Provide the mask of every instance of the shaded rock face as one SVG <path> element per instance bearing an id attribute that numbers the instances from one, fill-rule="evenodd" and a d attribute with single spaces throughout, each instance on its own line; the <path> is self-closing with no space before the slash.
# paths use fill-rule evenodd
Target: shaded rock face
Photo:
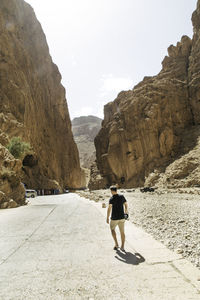
<path id="1" fill-rule="evenodd" d="M 97 165 L 95 161 L 94 161 L 91 166 L 90 169 L 90 176 L 88 186 L 89 190 L 98 190 L 102 188 L 108 187 L 108 185 L 105 177 L 102 177 L 97 167 Z"/>
<path id="2" fill-rule="evenodd" d="M 77 147 L 73 139 L 67 104 L 65 97 L 65 91 L 61 83 L 61 76 L 56 65 L 52 62 L 46 40 L 45 36 L 39 23 L 36 18 L 32 8 L 22 0 L 0 0 L 0 45 L 0 127 L 1 131 L 0 138 L 0 143 L 5 146 L 8 139 L 14 136 L 20 136 L 24 141 L 29 142 L 32 148 L 31 154 L 24 158 L 22 167 L 21 176 L 22 181 L 30 188 L 41 189 L 60 187 L 61 189 L 66 187 L 75 188 L 81 187 L 81 172 Z"/>
<path id="3" fill-rule="evenodd" d="M 154 178 L 153 183 L 161 182 L 160 177 L 163 177 L 167 167 L 182 155 L 187 154 L 198 142 L 195 134 L 193 144 L 184 140 L 185 147 L 182 147 L 183 141 L 188 133 L 192 133 L 192 128 L 197 127 L 200 123 L 200 30 L 200 1 L 198 1 L 197 9 L 193 14 L 194 35 L 192 41 L 188 36 L 183 36 L 180 42 L 175 46 L 168 47 L 168 56 L 165 57 L 162 63 L 162 70 L 157 76 L 151 77 L 147 77 L 132 90 L 120 93 L 114 102 L 108 103 L 104 108 L 104 120 L 100 131 L 95 140 L 97 156 L 97 165 L 101 175 L 106 180 L 106 184 L 118 183 L 123 186 L 128 187 L 145 185 L 145 183 L 150 184 L 149 175 Z"/>
<path id="4" fill-rule="evenodd" d="M 146 179 L 145 184 L 149 186 L 162 186 L 160 187 L 166 186 L 170 188 L 174 188 L 200 187 L 200 125 L 196 126 L 192 126 L 189 130 L 188 128 L 182 136 L 180 148 L 182 152 L 180 150 L 180 154 L 174 162 L 169 163 L 163 173 L 155 169 Z"/>
<path id="5" fill-rule="evenodd" d="M 192 47 L 189 59 L 188 74 L 189 99 L 192 106 L 192 111 L 194 118 L 194 123 L 199 125 L 200 121 L 200 69 L 200 1 L 198 0 L 197 6 L 197 10 L 193 13 L 192 17 L 193 29 L 194 33 L 192 43 Z"/>

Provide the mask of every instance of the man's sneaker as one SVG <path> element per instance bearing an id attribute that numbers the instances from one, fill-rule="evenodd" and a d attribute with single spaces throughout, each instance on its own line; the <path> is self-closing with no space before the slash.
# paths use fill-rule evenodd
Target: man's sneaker
<path id="1" fill-rule="evenodd" d="M 120 248 L 121 251 L 126 253 L 125 249 L 124 248 Z"/>

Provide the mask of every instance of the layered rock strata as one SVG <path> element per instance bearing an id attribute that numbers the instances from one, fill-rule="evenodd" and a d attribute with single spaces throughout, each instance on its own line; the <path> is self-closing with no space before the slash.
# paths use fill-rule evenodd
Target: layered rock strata
<path id="1" fill-rule="evenodd" d="M 104 108 L 104 120 L 100 131 L 95 140 L 97 156 L 97 165 L 102 178 L 107 185 L 114 183 L 118 183 L 125 187 L 142 186 L 146 183 L 150 184 L 149 177 L 154 178 L 153 184 L 163 181 L 158 178 L 163 177 L 167 167 L 176 160 L 193 149 L 193 147 L 198 146 L 196 132 L 192 142 L 183 140 L 192 129 L 200 124 L 200 31 L 200 0 L 198 0 L 197 9 L 193 14 L 192 18 L 194 29 L 194 35 L 192 41 L 188 36 L 183 36 L 180 42 L 175 46 L 171 45 L 168 49 L 168 56 L 165 57 L 162 63 L 162 70 L 157 76 L 151 77 L 147 77 L 132 90 L 125 92 L 121 92 L 115 100 L 107 104 Z M 194 184 L 200 183 L 200 175 Z M 164 185 L 168 182 L 172 185 L 172 181 L 166 179 Z M 182 182 L 183 185 L 187 184 Z M 182 147 L 184 141 L 184 147 Z"/>
<path id="2" fill-rule="evenodd" d="M 77 147 L 73 139 L 70 120 L 65 95 L 65 91 L 61 83 L 61 76 L 56 65 L 52 62 L 45 36 L 39 23 L 36 18 L 33 10 L 27 3 L 22 0 L 1 0 L 0 3 L 0 74 L 0 128 L 2 135 L 0 142 L 2 146 L 6 146 L 7 141 L 14 136 L 20 136 L 22 140 L 30 143 L 32 150 L 22 161 L 21 176 L 21 180 L 30 188 L 38 189 L 71 188 L 80 188 L 82 183 L 81 172 Z M 0 165 L 0 172 L 2 172 L 2 165 Z M 19 175 L 19 169 L 16 174 Z"/>

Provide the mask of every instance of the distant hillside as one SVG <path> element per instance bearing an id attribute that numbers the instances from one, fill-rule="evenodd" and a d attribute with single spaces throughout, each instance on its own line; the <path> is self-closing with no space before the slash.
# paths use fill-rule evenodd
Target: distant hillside
<path id="1" fill-rule="evenodd" d="M 74 137 L 75 141 L 77 144 L 79 152 L 81 166 L 88 169 L 90 168 L 91 164 L 96 158 L 95 150 L 94 141 L 95 136 L 97 135 L 101 127 L 101 122 L 103 121 L 99 118 L 94 116 L 89 115 L 91 116 L 83 116 L 76 118 L 75 117 L 72 121 L 72 130 Z"/>

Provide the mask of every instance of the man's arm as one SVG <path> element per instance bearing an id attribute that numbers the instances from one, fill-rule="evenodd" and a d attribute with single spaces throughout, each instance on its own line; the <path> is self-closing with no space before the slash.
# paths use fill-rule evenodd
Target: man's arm
<path id="1" fill-rule="evenodd" d="M 125 214 L 128 214 L 128 206 L 127 202 L 128 201 L 124 202 L 125 212 Z"/>
<path id="2" fill-rule="evenodd" d="M 109 225 L 109 219 L 112 208 L 112 204 L 109 204 L 107 211 L 107 222 Z"/>

